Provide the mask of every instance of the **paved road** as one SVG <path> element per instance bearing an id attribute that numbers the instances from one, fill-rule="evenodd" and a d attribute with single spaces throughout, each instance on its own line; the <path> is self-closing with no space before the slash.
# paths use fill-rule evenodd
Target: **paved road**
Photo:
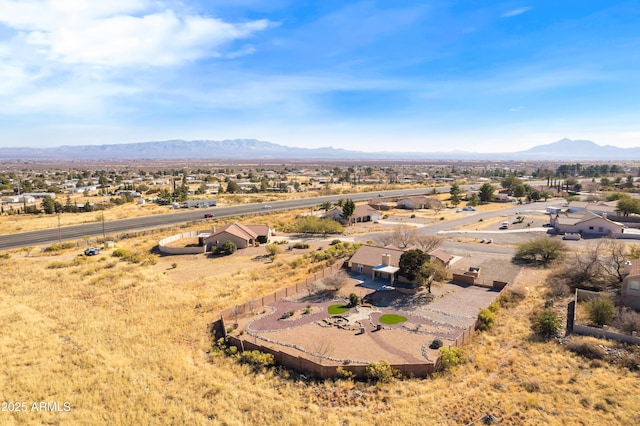
<path id="1" fill-rule="evenodd" d="M 265 210 L 263 204 L 247 204 L 235 206 L 206 209 L 196 209 L 176 213 L 155 215 L 114 221 L 104 221 L 104 230 L 102 222 L 57 228 L 45 230 L 5 235 L 0 235 L 0 249 L 8 249 L 49 244 L 60 241 L 80 239 L 89 236 L 103 236 L 103 231 L 106 236 L 117 233 L 185 223 L 192 221 L 203 220 L 205 213 L 214 213 L 216 217 L 225 217 L 264 213 L 269 211 L 305 208 L 317 206 L 327 201 L 334 203 L 340 199 L 351 199 L 355 201 L 364 201 L 379 198 L 381 194 L 385 197 L 396 197 L 431 193 L 434 189 L 429 187 L 420 189 L 398 190 L 327 196 L 272 202 L 268 204 L 270 208 Z M 438 187 L 439 192 L 449 191 L 449 187 Z"/>

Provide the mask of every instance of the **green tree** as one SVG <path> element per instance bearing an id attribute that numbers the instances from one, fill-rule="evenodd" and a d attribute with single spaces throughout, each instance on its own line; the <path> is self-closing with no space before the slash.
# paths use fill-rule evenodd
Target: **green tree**
<path id="1" fill-rule="evenodd" d="M 545 265 L 563 257 L 568 250 L 568 248 L 565 243 L 560 240 L 553 239 L 546 237 L 541 237 L 522 243 L 518 244 L 514 259 L 530 263 L 537 263 Z"/>
<path id="2" fill-rule="evenodd" d="M 493 185 L 487 182 L 482 185 L 479 190 L 479 194 L 480 202 L 483 203 L 487 203 L 493 201 L 495 189 Z"/>
<path id="3" fill-rule="evenodd" d="M 329 201 L 324 201 L 320 206 L 321 209 L 325 211 L 327 211 L 331 209 L 332 207 L 332 203 Z"/>
<path id="4" fill-rule="evenodd" d="M 460 188 L 458 184 L 454 182 L 451 186 L 449 193 L 450 193 L 450 198 L 451 204 L 455 207 L 459 204 L 461 200 L 460 193 Z"/>
<path id="5" fill-rule="evenodd" d="M 510 191 L 515 191 L 515 188 L 522 185 L 522 181 L 517 177 L 513 175 L 512 175 L 505 177 L 501 182 L 501 186 L 505 189 L 509 190 Z M 517 197 L 515 194 L 513 195 Z"/>
<path id="6" fill-rule="evenodd" d="M 477 193 L 473 192 L 470 196 L 469 198 L 468 205 L 474 207 L 476 207 L 479 203 L 479 197 Z"/>
<path id="7" fill-rule="evenodd" d="M 399 265 L 399 274 L 412 282 L 416 281 L 417 278 L 424 263 L 429 261 L 429 255 L 419 249 L 407 250 L 400 256 Z"/>
<path id="8" fill-rule="evenodd" d="M 615 315 L 615 306 L 612 300 L 602 296 L 589 301 L 586 305 L 588 316 L 591 322 L 599 326 L 607 325 L 611 322 Z"/>
<path id="9" fill-rule="evenodd" d="M 513 196 L 519 199 L 525 196 L 526 194 L 526 189 L 525 185 L 521 184 L 519 184 L 513 187 Z"/>
<path id="10" fill-rule="evenodd" d="M 416 278 L 416 284 L 427 287 L 428 293 L 431 293 L 431 287 L 434 281 L 442 281 L 448 279 L 448 273 L 445 267 L 440 263 L 427 261 L 422 264 Z"/>
<path id="11" fill-rule="evenodd" d="M 233 180 L 229 180 L 228 184 L 227 182 L 226 192 L 229 193 L 236 193 L 241 192 L 241 189 L 239 185 Z"/>
<path id="12" fill-rule="evenodd" d="M 41 203 L 41 206 L 45 214 L 53 214 L 55 211 L 55 202 L 51 196 L 47 195 L 43 199 Z"/>
<path id="13" fill-rule="evenodd" d="M 350 199 L 348 199 L 343 202 L 342 209 L 342 216 L 344 220 L 348 221 L 349 219 L 353 214 L 355 210 L 355 203 Z"/>
<path id="14" fill-rule="evenodd" d="M 623 216 L 627 216 L 630 214 L 640 214 L 640 200 L 634 199 L 624 193 L 618 200 L 617 208 Z"/>

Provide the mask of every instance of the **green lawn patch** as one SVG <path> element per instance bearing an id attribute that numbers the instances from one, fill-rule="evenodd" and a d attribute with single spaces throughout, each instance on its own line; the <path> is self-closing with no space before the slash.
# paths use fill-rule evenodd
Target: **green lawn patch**
<path id="1" fill-rule="evenodd" d="M 404 322 L 408 321 L 407 320 L 407 318 L 400 315 L 392 314 L 385 314 L 381 316 L 379 320 L 381 323 L 390 325 L 391 324 L 396 324 Z"/>
<path id="2" fill-rule="evenodd" d="M 334 305 L 330 305 L 328 308 L 328 313 L 332 315 L 342 314 L 343 313 L 348 312 L 350 308 L 346 306 L 340 304 L 336 304 Z"/>

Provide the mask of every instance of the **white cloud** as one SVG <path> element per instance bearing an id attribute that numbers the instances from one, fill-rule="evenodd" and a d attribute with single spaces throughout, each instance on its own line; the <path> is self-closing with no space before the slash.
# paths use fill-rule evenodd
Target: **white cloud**
<path id="1" fill-rule="evenodd" d="M 526 108 L 523 106 L 519 106 L 515 107 L 509 108 L 509 112 L 520 112 L 524 110 Z"/>
<path id="2" fill-rule="evenodd" d="M 51 60 L 63 63 L 94 65 L 106 67 L 133 66 L 173 66 L 207 57 L 218 57 L 223 55 L 219 50 L 232 41 L 248 37 L 267 28 L 270 23 L 266 20 L 256 20 L 243 23 L 228 23 L 216 18 L 196 15 L 179 10 L 163 9 L 160 2 L 140 0 L 111 0 L 107 2 L 95 2 L 87 0 L 62 0 L 16 1 L 0 0 L 0 22 L 20 33 L 16 40 L 21 40 Z"/>
<path id="3" fill-rule="evenodd" d="M 532 10 L 532 8 L 527 6 L 528 7 L 523 7 L 511 10 L 511 11 L 506 12 L 501 15 L 499 15 L 503 18 L 513 17 L 522 14 L 531 10 Z"/>

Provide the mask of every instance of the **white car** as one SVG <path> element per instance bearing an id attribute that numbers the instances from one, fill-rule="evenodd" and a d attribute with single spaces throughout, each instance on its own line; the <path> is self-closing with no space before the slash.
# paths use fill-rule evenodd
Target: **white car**
<path id="1" fill-rule="evenodd" d="M 262 206 L 262 209 L 271 209 L 271 206 L 270 205 L 266 205 L 266 204 Z"/>

